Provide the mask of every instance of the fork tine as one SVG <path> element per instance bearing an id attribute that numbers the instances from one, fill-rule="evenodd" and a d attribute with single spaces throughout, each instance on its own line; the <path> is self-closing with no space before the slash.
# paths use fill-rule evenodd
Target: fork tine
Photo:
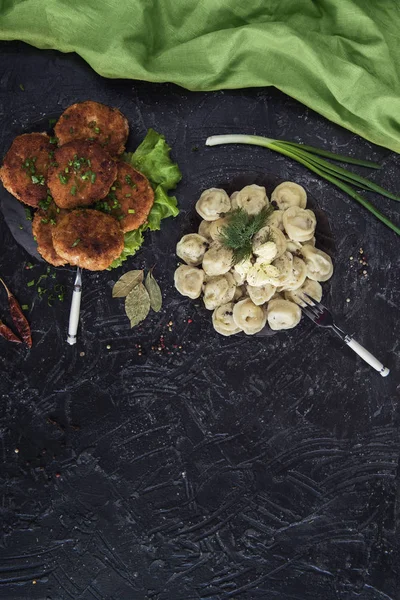
<path id="1" fill-rule="evenodd" d="M 310 296 L 304 292 L 302 292 L 303 296 L 305 296 L 307 299 L 308 300 L 312 302 L 317 309 L 321 312 L 328 309 L 320 302 Z"/>
<path id="2" fill-rule="evenodd" d="M 304 314 L 311 320 L 315 323 L 316 319 L 317 319 L 317 315 L 316 315 L 307 307 L 305 307 L 301 306 L 301 309 Z"/>
<path id="3" fill-rule="evenodd" d="M 309 300 L 309 297 L 305 297 L 307 298 L 303 298 L 303 300 L 306 304 L 307 305 L 307 309 L 316 317 L 318 318 L 320 316 L 321 312 L 314 303 L 311 304 Z M 307 296 L 306 295 L 303 291 L 303 296 Z"/>

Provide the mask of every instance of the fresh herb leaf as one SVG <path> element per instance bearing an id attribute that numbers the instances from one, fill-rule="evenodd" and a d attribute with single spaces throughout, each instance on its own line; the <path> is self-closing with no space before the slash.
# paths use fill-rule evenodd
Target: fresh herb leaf
<path id="1" fill-rule="evenodd" d="M 143 270 L 132 270 L 122 275 L 119 279 L 115 284 L 112 290 L 112 297 L 126 297 L 133 288 L 138 284 L 143 282 L 144 275 Z"/>
<path id="2" fill-rule="evenodd" d="M 227 214 L 228 224 L 221 228 L 220 240 L 225 247 L 233 252 L 233 259 L 235 263 L 250 257 L 252 254 L 252 240 L 254 236 L 261 228 L 265 226 L 268 218 L 274 210 L 271 205 L 262 209 L 259 214 L 249 215 L 243 208 L 238 208 Z"/>

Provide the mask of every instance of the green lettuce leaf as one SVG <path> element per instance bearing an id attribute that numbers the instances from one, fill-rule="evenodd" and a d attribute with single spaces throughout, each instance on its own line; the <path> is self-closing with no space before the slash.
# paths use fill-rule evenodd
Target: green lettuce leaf
<path id="1" fill-rule="evenodd" d="M 176 217 L 179 213 L 176 196 L 168 196 L 167 191 L 174 188 L 180 180 L 182 175 L 177 164 L 170 159 L 170 148 L 166 142 L 164 136 L 149 128 L 145 138 L 134 153 L 125 153 L 122 158 L 126 162 L 144 174 L 149 180 L 154 190 L 155 197 L 154 204 L 149 214 L 147 222 L 138 229 L 124 234 L 124 249 L 119 258 L 113 261 L 110 268 L 116 268 L 122 265 L 127 258 L 134 255 L 141 246 L 144 240 L 143 234 L 147 230 L 155 231 L 160 229 L 162 220 L 169 217 Z"/>
<path id="2" fill-rule="evenodd" d="M 154 129 L 149 129 L 146 136 L 134 153 L 128 153 L 124 154 L 123 159 L 146 176 L 155 187 L 161 184 L 166 191 L 175 188 L 181 178 L 181 173 L 177 164 L 172 161 L 169 155 L 171 149 L 165 140 L 164 136 L 157 133 Z"/>

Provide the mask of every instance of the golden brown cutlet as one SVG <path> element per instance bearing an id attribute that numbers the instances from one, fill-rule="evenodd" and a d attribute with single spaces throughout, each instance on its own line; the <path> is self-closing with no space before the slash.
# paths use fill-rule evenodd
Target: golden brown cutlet
<path id="1" fill-rule="evenodd" d="M 92 271 L 105 270 L 110 266 L 114 259 L 119 257 L 124 247 L 124 236 L 117 220 L 111 216 L 93 209 L 79 209 L 63 214 L 52 231 L 54 248 L 58 255 L 69 263 Z"/>
<path id="2" fill-rule="evenodd" d="M 98 143 L 74 140 L 56 149 L 54 156 L 56 166 L 50 166 L 48 172 L 48 186 L 56 204 L 62 208 L 71 209 L 81 206 L 88 206 L 94 202 L 105 197 L 117 175 L 117 164 L 103 148 Z"/>
<path id="3" fill-rule="evenodd" d="M 16 137 L 13 142 L 3 161 L 3 165 L 0 170 L 0 178 L 5 188 L 20 201 L 32 207 L 37 207 L 40 201 L 46 198 L 47 192 L 47 177 L 49 162 L 52 161 L 52 153 L 54 149 L 54 145 L 50 144 L 50 139 L 48 135 L 44 133 L 32 133 L 20 135 Z"/>
<path id="4" fill-rule="evenodd" d="M 154 192 L 147 178 L 141 173 L 126 163 L 119 161 L 116 181 L 114 182 L 108 195 L 102 204 L 107 203 L 110 210 L 110 214 L 114 216 L 119 220 L 121 228 L 125 232 L 131 231 L 136 229 L 146 222 L 149 213 L 154 203 Z"/>
<path id="5" fill-rule="evenodd" d="M 39 208 L 35 213 L 32 224 L 32 231 L 37 243 L 37 249 L 39 253 L 46 261 L 54 266 L 62 266 L 68 263 L 60 256 L 57 253 L 54 248 L 52 234 L 52 230 L 53 228 L 61 217 L 66 211 L 57 207 L 54 202 L 46 203 L 44 202 L 47 208 Z"/>
<path id="6" fill-rule="evenodd" d="M 106 149 L 112 157 L 120 154 L 124 151 L 129 132 L 129 127 L 127 119 L 118 109 L 110 107 L 94 101 L 87 101 L 79 103 L 73 104 L 65 110 L 56 124 L 54 129 L 60 146 L 72 140 L 80 139 L 92 141 L 96 141 Z"/>

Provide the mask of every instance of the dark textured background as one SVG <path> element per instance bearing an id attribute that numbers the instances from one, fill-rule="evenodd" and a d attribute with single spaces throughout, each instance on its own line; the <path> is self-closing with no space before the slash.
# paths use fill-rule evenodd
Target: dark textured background
<path id="1" fill-rule="evenodd" d="M 228 132 L 250 132 L 297 140 L 380 161 L 385 167 L 373 179 L 398 192 L 400 185 L 400 157 L 374 146 L 328 122 L 291 99 L 271 89 L 192 94 L 173 86 L 103 80 L 74 56 L 35 50 L 22 44 L 12 43 L 0 46 L 0 150 L 3 155 L 15 136 L 43 117 L 56 115 L 73 102 L 91 98 L 120 108 L 131 121 L 131 148 L 135 147 L 150 126 L 165 134 L 184 175 L 177 192 L 183 212 L 175 221 L 166 222 L 160 233 L 148 234 L 144 249 L 118 272 L 85 273 L 79 341 L 74 348 L 65 343 L 70 298 L 51 307 L 25 284 L 46 270 L 39 262 L 31 271 L 23 269 L 29 255 L 16 244 L 4 222 L 0 221 L 1 250 L 0 272 L 23 304 L 29 304 L 34 346 L 31 352 L 0 340 L 0 451 L 2 459 L 0 482 L 0 597 L 5 599 L 76 600 L 257 600 L 392 600 L 399 598 L 398 475 L 399 442 L 398 429 L 399 366 L 398 295 L 400 291 L 398 238 L 354 202 L 289 161 L 262 148 L 240 147 L 204 148 L 207 135 Z M 385 380 L 328 333 L 304 321 L 295 330 L 268 338 L 220 337 L 211 328 L 209 312 L 173 291 L 172 277 L 176 262 L 174 247 L 180 235 L 194 229 L 194 203 L 201 190 L 250 171 L 302 183 L 327 213 L 336 242 L 335 272 L 326 301 L 334 310 L 340 323 L 393 370 Z M 164 311 L 149 318 L 141 328 L 130 331 L 121 301 L 110 299 L 113 282 L 126 269 L 153 265 L 164 292 Z M 399 223 L 398 204 L 376 196 L 377 205 Z M 73 270 L 59 268 L 56 280 L 72 289 Z M 359 249 L 368 257 L 367 277 L 360 276 Z M 6 296 L 1 292 L 1 317 L 7 319 Z M 166 350 L 156 351 L 160 336 L 164 334 Z"/>

